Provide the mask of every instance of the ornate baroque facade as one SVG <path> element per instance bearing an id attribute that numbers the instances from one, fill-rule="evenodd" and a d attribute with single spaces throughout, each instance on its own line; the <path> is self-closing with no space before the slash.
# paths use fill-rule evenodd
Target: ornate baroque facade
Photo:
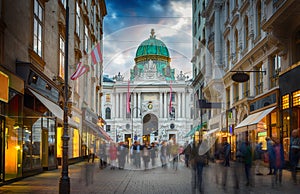
<path id="1" fill-rule="evenodd" d="M 132 137 L 136 140 L 142 141 L 160 142 L 163 140 L 168 140 L 172 137 L 176 137 L 177 142 L 183 144 L 185 140 L 184 136 L 191 129 L 192 125 L 193 106 L 192 101 L 192 89 L 186 76 L 181 72 L 175 77 L 175 70 L 171 68 L 171 60 L 168 49 L 162 41 L 156 38 L 152 29 L 150 38 L 141 43 L 136 52 L 134 67 L 130 71 L 130 79 L 126 80 L 120 73 L 112 78 L 105 77 L 103 92 L 104 94 L 103 103 L 103 112 L 105 113 L 106 127 L 106 131 L 113 137 L 115 141 L 130 141 Z"/>

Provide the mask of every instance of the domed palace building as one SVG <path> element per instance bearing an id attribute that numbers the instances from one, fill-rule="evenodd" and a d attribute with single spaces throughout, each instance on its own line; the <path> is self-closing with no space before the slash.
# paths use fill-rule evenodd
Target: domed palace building
<path id="1" fill-rule="evenodd" d="M 171 66 L 171 59 L 169 51 L 164 42 L 156 38 L 153 28 L 149 38 L 144 41 L 138 46 L 134 60 L 136 64 L 130 70 L 130 78 L 124 78 L 125 76 L 120 73 L 114 77 L 104 76 L 103 81 L 103 94 L 102 99 L 105 122 L 105 129 L 116 142 L 127 141 L 130 143 L 136 140 L 142 143 L 146 141 L 153 142 L 159 142 L 175 138 L 178 143 L 183 144 L 187 140 L 186 135 L 193 127 L 193 94 L 190 80 L 182 71 L 177 72 Z"/>

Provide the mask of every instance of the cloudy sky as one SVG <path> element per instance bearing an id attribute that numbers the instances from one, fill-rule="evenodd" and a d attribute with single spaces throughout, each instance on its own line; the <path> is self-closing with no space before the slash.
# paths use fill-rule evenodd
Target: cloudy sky
<path id="1" fill-rule="evenodd" d="M 128 78 L 130 70 L 134 65 L 134 59 L 136 51 L 140 43 L 149 38 L 152 27 L 155 31 L 156 38 L 163 41 L 169 49 L 171 60 L 171 67 L 175 69 L 177 75 L 181 71 L 191 77 L 191 72 L 192 66 L 190 62 L 192 57 L 192 38 L 191 34 L 192 16 L 192 4 L 191 0 L 106 0 L 107 14 L 104 19 L 104 46 L 103 50 L 104 60 L 104 74 L 108 74 L 110 77 L 117 74 L 119 72 Z"/>

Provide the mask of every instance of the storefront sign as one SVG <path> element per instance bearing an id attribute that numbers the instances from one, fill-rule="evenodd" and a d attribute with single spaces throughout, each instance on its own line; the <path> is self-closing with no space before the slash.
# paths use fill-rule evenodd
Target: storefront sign
<path id="1" fill-rule="evenodd" d="M 264 132 L 259 132 L 257 133 L 258 137 L 262 137 L 267 136 L 267 132 L 266 131 Z"/>
<path id="2" fill-rule="evenodd" d="M 9 92 L 9 80 L 8 75 L 7 75 L 0 71 L 0 84 L 1 82 L 0 87 L 0 100 L 7 103 L 8 102 Z"/>

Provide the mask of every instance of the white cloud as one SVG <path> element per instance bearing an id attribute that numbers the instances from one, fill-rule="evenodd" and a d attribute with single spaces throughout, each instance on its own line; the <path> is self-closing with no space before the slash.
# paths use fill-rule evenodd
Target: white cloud
<path id="1" fill-rule="evenodd" d="M 181 71 L 185 73 L 191 74 L 191 70 L 192 66 L 190 61 L 192 56 L 192 34 L 191 30 L 192 20 L 191 15 L 192 7 L 191 2 L 189 3 L 181 1 L 171 1 L 167 11 L 165 10 L 166 15 L 171 15 L 175 17 L 160 19 L 159 23 L 151 24 L 146 24 L 130 26 L 117 31 L 111 34 L 106 34 L 104 37 L 104 73 L 111 75 L 115 75 L 119 72 L 129 75 L 130 74 L 130 70 L 135 64 L 134 60 L 137 47 L 145 40 L 149 38 L 151 29 L 154 28 L 157 38 L 163 41 L 169 49 L 172 61 L 171 62 L 171 67 L 176 69 L 176 75 Z M 163 8 L 159 3 L 153 3 L 152 6 L 154 10 L 161 12 Z M 122 19 L 119 24 L 122 28 Z"/>

